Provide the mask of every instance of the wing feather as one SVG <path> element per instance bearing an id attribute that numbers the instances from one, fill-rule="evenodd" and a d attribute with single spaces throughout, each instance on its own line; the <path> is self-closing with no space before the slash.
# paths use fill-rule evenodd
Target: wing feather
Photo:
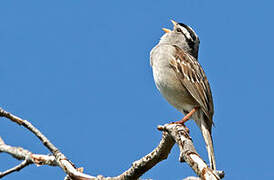
<path id="1" fill-rule="evenodd" d="M 178 47 L 174 45 L 174 46 L 176 50 L 175 54 L 175 58 L 170 60 L 170 65 L 174 70 L 181 83 L 189 92 L 197 102 L 198 102 L 206 116 L 207 116 L 211 123 L 212 125 L 212 119 L 214 111 L 213 108 L 213 104 L 212 95 L 209 83 L 205 74 L 205 73 L 202 68 L 198 61 L 192 56 L 186 53 L 181 49 Z"/>

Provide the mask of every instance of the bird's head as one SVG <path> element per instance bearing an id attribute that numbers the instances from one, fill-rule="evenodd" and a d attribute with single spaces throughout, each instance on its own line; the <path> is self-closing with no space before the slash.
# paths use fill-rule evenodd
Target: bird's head
<path id="1" fill-rule="evenodd" d="M 175 45 L 184 50 L 190 54 L 197 59 L 198 55 L 199 45 L 200 41 L 199 38 L 192 28 L 182 23 L 178 23 L 172 20 L 171 21 L 173 24 L 174 25 L 173 30 L 171 30 L 164 28 L 162 29 L 166 32 L 165 33 L 161 38 L 160 43 Z"/>

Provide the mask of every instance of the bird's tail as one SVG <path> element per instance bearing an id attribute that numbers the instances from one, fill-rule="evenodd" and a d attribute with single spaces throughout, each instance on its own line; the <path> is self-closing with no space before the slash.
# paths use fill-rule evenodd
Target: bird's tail
<path id="1" fill-rule="evenodd" d="M 211 127 L 208 127 L 208 123 L 207 125 L 205 121 L 202 121 L 200 125 L 200 128 L 206 144 L 206 146 L 208 153 L 209 160 L 211 169 L 214 170 L 216 170 L 216 164 L 214 152 L 213 143 L 211 133 Z"/>

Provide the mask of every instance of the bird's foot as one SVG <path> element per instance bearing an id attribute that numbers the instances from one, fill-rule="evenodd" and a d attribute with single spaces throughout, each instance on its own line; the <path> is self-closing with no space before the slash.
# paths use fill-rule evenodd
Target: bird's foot
<path id="1" fill-rule="evenodd" d="M 200 107 L 194 107 L 192 110 L 179 121 L 173 122 L 170 124 L 180 124 L 184 126 L 186 129 L 188 133 L 189 131 L 189 130 L 185 125 L 184 123 L 188 121 L 191 117 L 199 108 Z"/>
<path id="2" fill-rule="evenodd" d="M 172 124 L 179 124 L 183 126 L 184 126 L 185 130 L 186 128 L 187 133 L 189 133 L 189 127 L 188 129 L 182 120 L 178 121 L 169 123 Z"/>
<path id="3" fill-rule="evenodd" d="M 187 116 L 187 115 L 185 116 L 180 120 L 175 122 L 172 122 L 172 124 L 180 124 L 184 126 L 186 125 L 184 123 L 188 121 L 188 120 L 191 118 Z"/>
<path id="4" fill-rule="evenodd" d="M 186 119 L 186 116 L 180 120 L 175 122 L 171 122 L 171 124 L 179 124 L 185 127 L 186 130 L 189 134 L 189 128 L 186 127 L 185 122 L 189 119 Z"/>
<path id="5" fill-rule="evenodd" d="M 191 117 L 199 108 L 200 107 L 194 107 L 189 113 L 184 116 L 181 120 L 176 122 L 178 124 L 182 124 L 188 121 Z"/>

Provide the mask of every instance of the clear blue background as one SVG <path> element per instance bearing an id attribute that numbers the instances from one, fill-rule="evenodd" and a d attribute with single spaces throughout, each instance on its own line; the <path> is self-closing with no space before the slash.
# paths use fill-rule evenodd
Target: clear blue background
<path id="1" fill-rule="evenodd" d="M 156 45 L 163 32 L 161 27 L 172 28 L 171 19 L 188 24 L 195 29 L 201 40 L 199 56 L 199 60 L 206 72 L 212 88 L 215 107 L 214 125 L 213 134 L 218 168 L 226 172 L 226 179 L 274 179 L 273 164 L 273 126 L 273 91 L 274 87 L 273 74 L 273 44 L 274 38 L 273 11 L 274 3 L 270 1 L 207 1 L 203 0 L 147 1 L 64 0 L 64 1 L 11 0 L 0 2 L 0 107 L 28 120 L 35 125 L 74 163 L 85 168 L 85 172 L 92 175 L 116 176 L 129 168 L 132 162 L 144 156 L 156 147 L 161 138 L 161 133 L 156 129 L 157 125 L 177 120 L 183 116 L 164 100 L 155 87 L 149 62 L 149 53 L 152 47 Z M 5 119 L 0 120 L 0 136 L 10 145 L 21 146 L 35 153 L 49 153 L 37 138 L 23 128 Z M 168 159 L 160 163 L 142 177 L 162 180 L 171 179 L 181 179 L 195 173 L 186 165 L 178 162 L 179 152 L 175 145 Z M 39 167 L 30 166 L 3 179 L 62 179 L 65 175 L 60 168 L 44 166 Z M 204 142 L 196 125 L 192 121 L 187 123 L 197 149 L 203 158 L 208 160 Z M 8 155 L 0 153 L 0 172 L 19 163 Z"/>

